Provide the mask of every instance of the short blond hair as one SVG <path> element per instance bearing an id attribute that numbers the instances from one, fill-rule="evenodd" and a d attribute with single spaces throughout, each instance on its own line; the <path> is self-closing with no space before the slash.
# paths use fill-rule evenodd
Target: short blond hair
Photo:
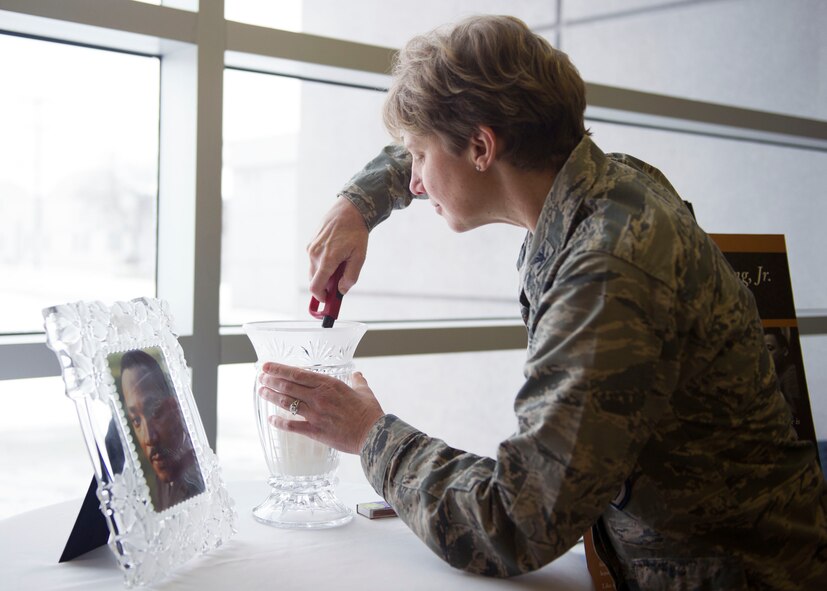
<path id="1" fill-rule="evenodd" d="M 559 169 L 573 149 L 588 132 L 584 125 L 585 99 L 585 84 L 566 54 L 552 47 L 548 41 L 533 32 L 519 19 L 508 16 L 476 16 L 413 38 L 395 57 L 392 84 L 384 104 L 383 117 L 388 131 L 398 139 L 404 131 L 420 135 L 436 134 L 456 155 L 465 149 L 472 135 L 480 125 L 490 126 L 505 145 L 498 156 L 522 169 Z"/>

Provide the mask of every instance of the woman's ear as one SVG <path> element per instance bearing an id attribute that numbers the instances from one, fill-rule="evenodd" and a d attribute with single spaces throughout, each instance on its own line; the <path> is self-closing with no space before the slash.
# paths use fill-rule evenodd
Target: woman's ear
<path id="1" fill-rule="evenodd" d="M 470 139 L 469 143 L 471 163 L 479 173 L 488 169 L 493 163 L 496 157 L 498 139 L 492 128 L 488 126 L 480 125 Z"/>

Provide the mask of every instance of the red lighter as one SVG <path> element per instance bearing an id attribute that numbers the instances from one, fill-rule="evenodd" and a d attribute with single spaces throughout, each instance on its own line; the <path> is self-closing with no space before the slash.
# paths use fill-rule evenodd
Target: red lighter
<path id="1" fill-rule="evenodd" d="M 343 294 L 338 291 L 338 284 L 343 274 L 345 267 L 344 261 L 339 266 L 334 273 L 329 279 L 325 288 L 326 297 L 323 310 L 319 310 L 320 303 L 315 297 L 311 296 L 309 308 L 309 312 L 314 318 L 323 319 L 322 326 L 325 328 L 331 328 L 338 316 Z"/>

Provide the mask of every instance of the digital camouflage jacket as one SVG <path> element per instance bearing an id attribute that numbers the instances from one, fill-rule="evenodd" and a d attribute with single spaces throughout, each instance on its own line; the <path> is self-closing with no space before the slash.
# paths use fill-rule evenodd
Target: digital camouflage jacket
<path id="1" fill-rule="evenodd" d="M 450 447 L 390 414 L 373 427 L 361 452 L 362 466 L 371 484 L 434 552 L 455 567 L 492 576 L 512 576 L 539 568 L 569 550 L 592 524 L 601 523 L 630 589 L 827 589 L 827 494 L 813 444 L 797 440 L 766 348 L 754 300 L 660 171 L 627 155 L 605 154 L 586 136 L 557 174 L 534 233 L 528 233 L 519 256 L 522 313 L 529 334 L 524 385 L 515 396 L 518 431 L 500 444 L 495 458 L 480 457 Z M 409 155 L 399 146 L 385 148 L 341 193 L 360 209 L 369 229 L 411 200 Z"/>

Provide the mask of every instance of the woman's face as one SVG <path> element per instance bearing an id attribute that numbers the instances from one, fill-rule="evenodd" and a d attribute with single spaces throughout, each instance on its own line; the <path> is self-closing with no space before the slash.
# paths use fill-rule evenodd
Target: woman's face
<path id="1" fill-rule="evenodd" d="M 122 389 L 128 418 L 139 444 L 160 480 L 164 482 L 172 482 L 184 471 L 191 446 L 188 436 L 184 430 L 183 420 L 175 397 L 168 394 L 158 380 L 164 378 L 154 374 L 148 369 L 137 366 L 124 370 L 122 377 Z"/>
<path id="2" fill-rule="evenodd" d="M 412 156 L 412 173 L 410 185 L 410 191 L 416 195 L 427 194 L 437 213 L 445 219 L 451 229 L 458 232 L 463 232 L 494 221 L 486 210 L 484 192 L 480 184 L 481 175 L 476 171 L 469 149 L 457 155 L 448 150 L 437 135 L 419 135 L 404 133 L 403 142 Z"/>

